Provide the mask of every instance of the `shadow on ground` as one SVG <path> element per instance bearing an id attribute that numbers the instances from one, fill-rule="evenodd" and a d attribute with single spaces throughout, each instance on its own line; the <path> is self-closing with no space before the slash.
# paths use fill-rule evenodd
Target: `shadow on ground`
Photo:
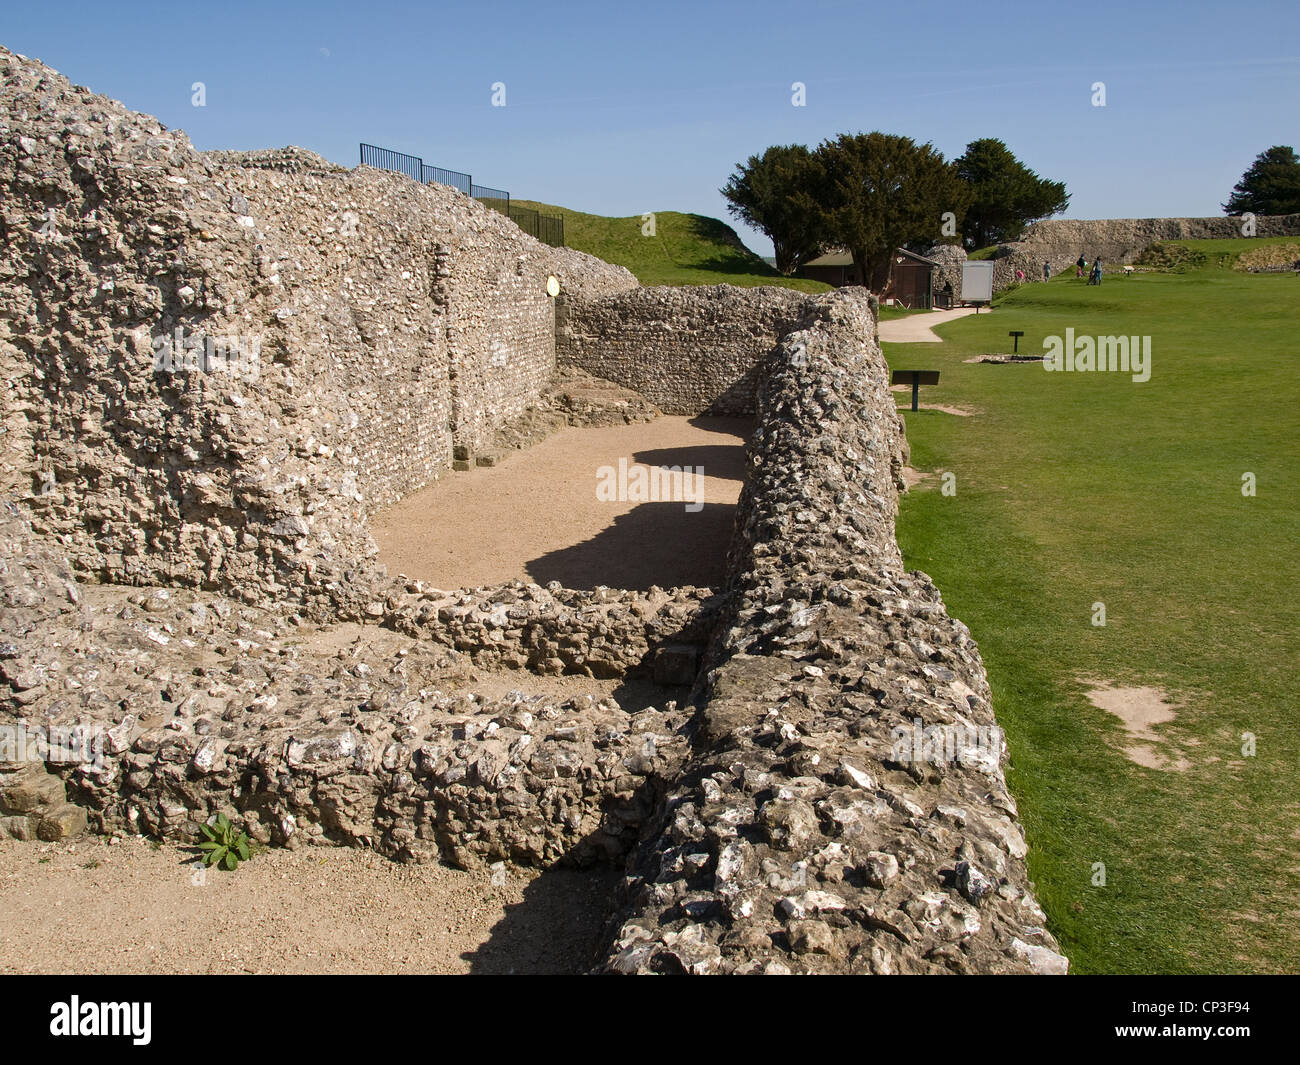
<path id="1" fill-rule="evenodd" d="M 537 975 L 587 973 L 596 963 L 606 922 L 615 908 L 617 887 L 623 874 L 620 869 L 603 866 L 583 870 L 555 867 L 544 871 L 526 888 L 522 902 L 506 906 L 504 916 L 492 929 L 489 939 L 474 951 L 460 955 L 470 963 L 470 973 L 488 975 L 517 974 Z"/>
<path id="2" fill-rule="evenodd" d="M 700 445 L 696 446 L 651 449 L 634 453 L 632 457 L 635 462 L 654 467 L 662 466 L 677 467 L 687 470 L 702 469 L 703 475 L 732 480 L 743 481 L 745 473 L 745 459 L 743 447 L 736 445 Z"/>
<path id="3" fill-rule="evenodd" d="M 614 520 L 613 524 L 585 542 L 546 553 L 525 565 L 530 580 L 543 585 L 554 580 L 571 589 L 588 590 L 601 586 L 643 591 L 655 586 L 665 588 L 688 586 L 720 588 L 725 578 L 725 560 L 736 509 L 735 504 L 705 503 L 699 511 L 687 512 L 685 502 L 654 502 L 641 505 Z"/>

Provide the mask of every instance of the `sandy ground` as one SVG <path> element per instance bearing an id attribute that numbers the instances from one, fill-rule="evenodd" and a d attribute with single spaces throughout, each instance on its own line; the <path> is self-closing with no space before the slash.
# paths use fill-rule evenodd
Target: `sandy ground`
<path id="1" fill-rule="evenodd" d="M 976 313 L 976 308 L 954 308 L 912 315 L 885 321 L 879 322 L 879 338 L 881 342 L 900 343 L 912 343 L 927 342 L 942 343 L 942 338 L 933 332 L 933 327 L 955 319 Z"/>
<path id="2" fill-rule="evenodd" d="M 520 577 L 541 584 L 557 579 L 568 588 L 593 588 L 599 585 L 637 590 L 684 585 L 719 587 L 725 575 L 725 556 L 744 470 L 744 442 L 753 425 L 745 419 L 664 417 L 649 423 L 603 428 L 565 430 L 526 450 L 511 454 L 501 466 L 445 475 L 442 480 L 376 515 L 371 526 L 389 573 L 401 573 L 444 589 L 492 584 Z M 611 502 L 596 498 L 600 467 L 617 471 L 621 458 L 627 465 L 703 467 L 703 509 L 688 513 L 683 491 L 675 500 Z"/>
<path id="3" fill-rule="evenodd" d="M 1134 687 L 1118 687 L 1103 683 L 1090 688 L 1085 694 L 1093 705 L 1105 710 L 1119 718 L 1132 742 L 1125 746 L 1125 753 L 1133 761 L 1145 767 L 1159 769 L 1185 770 L 1191 764 L 1174 751 L 1166 740 L 1154 731 L 1154 726 L 1175 720 L 1177 706 L 1162 689 L 1148 686 Z"/>
<path id="4" fill-rule="evenodd" d="M 368 851 L 340 848 L 264 851 L 232 873 L 209 870 L 199 878 L 188 850 L 129 837 L 111 844 L 97 836 L 68 843 L 48 844 L 0 841 L 0 973 L 574 973 L 590 968 L 619 874 L 612 871 L 552 870 L 539 874 L 508 869 L 470 873 L 436 865 L 399 865 Z"/>

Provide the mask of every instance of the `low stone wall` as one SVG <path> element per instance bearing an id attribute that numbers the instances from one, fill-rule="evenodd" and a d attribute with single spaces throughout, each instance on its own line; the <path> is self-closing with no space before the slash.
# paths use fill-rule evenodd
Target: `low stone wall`
<path id="1" fill-rule="evenodd" d="M 561 299 L 557 307 L 556 359 L 642 394 L 667 414 L 692 415 L 704 413 L 734 415 L 753 413 L 758 366 L 779 340 L 807 310 L 809 296 L 776 286 L 750 289 L 719 285 L 643 288 L 598 299 Z"/>
<path id="2" fill-rule="evenodd" d="M 520 583 L 455 594 L 394 589 L 389 604 L 375 604 L 376 624 L 316 628 L 282 606 L 249 607 L 216 594 L 187 590 L 83 586 L 13 506 L 0 507 L 0 604 L 7 624 L 0 645 L 0 833 L 56 840 L 90 825 L 97 832 L 139 832 L 180 842 L 195 841 L 199 824 L 221 811 L 266 844 L 368 845 L 401 860 L 443 859 L 464 866 L 504 859 L 526 865 L 615 861 L 629 850 L 686 753 L 685 712 L 670 700 L 657 707 L 622 708 L 613 698 L 476 695 L 479 668 L 518 669 L 520 689 L 531 686 L 526 664 L 542 672 L 655 679 L 688 691 L 721 603 L 707 591 L 579 592 Z M 37 738 L 57 736 L 69 757 L 45 752 Z"/>
<path id="3" fill-rule="evenodd" d="M 1025 271 L 1027 281 L 1042 281 L 1044 261 L 1050 264 L 1053 276 L 1073 270 L 1080 255 L 1084 256 L 1089 265 L 1100 256 L 1104 272 L 1114 266 L 1133 262 L 1153 243 L 1168 240 L 1243 238 L 1241 218 L 1228 216 L 1205 218 L 1171 218 L 1084 220 L 1050 219 L 1030 224 L 1020 241 L 999 246 L 995 257 L 994 288 L 1000 290 L 1015 282 L 1016 269 Z M 1259 216 L 1255 221 L 1255 235 L 1259 238 L 1300 235 L 1300 214 L 1279 216 Z"/>
<path id="4" fill-rule="evenodd" d="M 767 359 L 733 555 L 730 621 L 720 628 L 689 758 L 670 788 L 651 837 L 636 855 L 626 910 L 617 923 L 605 969 L 613 972 L 786 973 L 1062 972 L 1066 969 L 1026 879 L 1025 842 L 1001 769 L 1005 754 L 978 651 L 964 626 L 946 616 L 938 591 L 922 573 L 905 574 L 893 533 L 901 427 L 866 300 L 842 291 L 818 301 L 814 315 Z M 914 758 L 913 729 L 955 729 L 961 740 Z"/>
<path id="5" fill-rule="evenodd" d="M 495 588 L 467 590 L 452 593 L 411 591 L 389 599 L 383 614 L 385 626 L 469 654 L 477 665 L 525 670 L 542 675 L 578 674 L 609 678 L 655 673 L 654 653 L 663 647 L 704 647 L 713 631 L 723 601 L 709 590 L 684 587 L 645 593 L 607 588 L 588 591 L 565 589 L 554 581 L 546 588 L 518 581 Z M 668 683 L 693 684 L 696 670 Z"/>

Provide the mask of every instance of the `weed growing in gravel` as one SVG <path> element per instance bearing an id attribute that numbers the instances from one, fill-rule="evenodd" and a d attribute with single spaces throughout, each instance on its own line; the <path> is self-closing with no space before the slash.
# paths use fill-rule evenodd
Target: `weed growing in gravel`
<path id="1" fill-rule="evenodd" d="M 253 852 L 253 844 L 245 831 L 237 830 L 223 814 L 219 814 L 212 825 L 206 824 L 199 826 L 206 839 L 198 844 L 199 849 L 203 851 L 202 860 L 205 865 L 222 867 L 229 871 L 235 870 L 240 862 L 249 860 Z"/>

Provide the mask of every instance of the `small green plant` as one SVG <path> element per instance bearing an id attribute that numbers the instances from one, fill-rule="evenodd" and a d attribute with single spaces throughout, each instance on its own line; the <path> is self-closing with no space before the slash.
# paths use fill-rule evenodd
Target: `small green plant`
<path id="1" fill-rule="evenodd" d="M 252 843 L 244 831 L 236 830 L 224 814 L 218 814 L 213 825 L 204 824 L 199 827 L 207 839 L 197 845 L 203 851 L 202 860 L 205 865 L 222 867 L 230 871 L 236 870 L 239 862 L 249 860 L 252 855 Z"/>

